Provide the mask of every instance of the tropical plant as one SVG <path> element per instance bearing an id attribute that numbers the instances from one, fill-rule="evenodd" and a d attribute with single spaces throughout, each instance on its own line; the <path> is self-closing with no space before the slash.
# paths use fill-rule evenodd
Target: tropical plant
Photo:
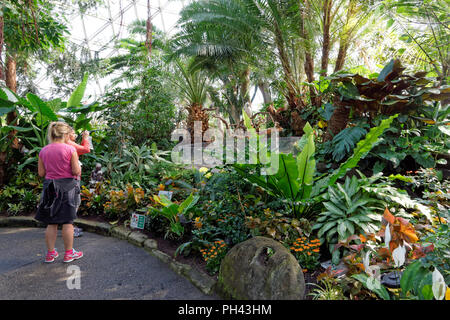
<path id="1" fill-rule="evenodd" d="M 273 212 L 268 208 L 264 210 L 264 214 L 259 214 L 255 216 L 250 215 L 246 217 L 246 225 L 250 232 L 254 236 L 268 236 L 279 242 L 284 243 L 287 245 L 291 243 L 300 237 L 305 235 L 309 235 L 311 231 L 311 227 L 308 221 L 304 218 L 298 219 L 290 217 L 279 212 Z"/>
<path id="2" fill-rule="evenodd" d="M 83 80 L 71 95 L 67 102 L 63 102 L 59 99 L 44 101 L 36 95 L 32 93 L 28 93 L 23 98 L 7 88 L 0 88 L 0 101 L 8 106 L 1 111 L 10 112 L 18 112 L 19 116 L 17 120 L 17 125 L 6 125 L 1 128 L 2 133 L 7 137 L 7 133 L 14 132 L 25 158 L 18 167 L 19 171 L 29 164 L 36 166 L 37 162 L 37 156 L 39 152 L 47 143 L 47 128 L 50 122 L 64 119 L 77 130 L 87 130 L 91 129 L 90 122 L 92 118 L 87 117 L 88 113 L 100 111 L 96 103 L 84 106 L 79 106 L 84 95 L 89 75 L 85 74 Z M 67 113 L 75 115 L 80 114 L 75 120 L 65 115 Z"/>
<path id="3" fill-rule="evenodd" d="M 200 134 L 203 138 L 203 133 L 207 131 L 209 127 L 209 118 L 208 114 L 204 109 L 204 104 L 207 96 L 208 80 L 205 74 L 198 70 L 193 70 L 184 64 L 180 60 L 176 60 L 175 63 L 179 75 L 172 80 L 175 85 L 179 88 L 181 95 L 187 104 L 186 108 L 188 112 L 187 119 L 187 128 L 193 142 L 194 136 L 195 122 L 197 121 L 201 122 L 201 132 L 195 134 Z"/>
<path id="4" fill-rule="evenodd" d="M 357 178 L 354 175 L 351 179 L 347 177 L 344 184 L 337 183 L 335 186 L 328 187 L 328 191 L 323 197 L 325 201 L 323 204 L 326 210 L 320 213 L 315 225 L 313 226 L 313 230 L 318 230 L 317 234 L 320 239 L 328 244 L 330 252 L 333 256 L 333 262 L 338 263 L 341 252 L 335 249 L 336 244 L 354 234 L 362 234 L 374 233 L 378 229 L 382 216 L 378 213 L 383 210 L 381 201 L 373 197 L 363 190 L 360 186 Z"/>
<path id="5" fill-rule="evenodd" d="M 343 288 L 341 285 L 341 281 L 337 278 L 338 272 L 334 270 L 329 267 L 317 277 L 318 283 L 307 283 L 314 288 L 308 295 L 312 297 L 313 300 L 346 300 L 347 298 L 345 297 Z"/>
<path id="6" fill-rule="evenodd" d="M 400 53 L 402 57 L 407 58 L 422 69 L 433 72 L 437 76 L 441 83 L 448 83 L 449 67 L 448 43 L 449 40 L 448 27 L 445 22 L 448 22 L 448 2 L 441 0 L 433 1 L 411 0 L 388 0 L 382 2 L 384 15 L 388 18 L 388 27 L 398 31 L 400 41 L 404 42 L 405 46 Z"/>
<path id="7" fill-rule="evenodd" d="M 281 197 L 287 201 L 291 209 L 291 215 L 298 218 L 303 217 L 307 218 L 314 216 L 313 207 L 310 202 L 315 170 L 314 150 L 315 151 L 313 130 L 308 123 L 304 128 L 305 133 L 303 141 L 304 146 L 302 150 L 295 159 L 291 153 L 287 155 L 280 153 L 276 155 L 278 163 L 278 168 L 277 172 L 267 172 L 270 173 L 262 177 L 258 174 L 249 174 L 247 170 L 250 166 L 246 164 L 232 164 L 235 170 L 249 181 L 256 184 L 270 194 L 276 197 Z M 264 150 L 259 151 L 264 153 Z"/>
<path id="8" fill-rule="evenodd" d="M 296 239 L 293 243 L 290 249 L 292 253 L 297 259 L 304 272 L 306 272 L 309 270 L 315 270 L 319 266 L 320 250 L 320 239 L 315 239 L 309 240 L 305 237 L 301 237 Z"/>
<path id="9" fill-rule="evenodd" d="M 181 13 L 181 31 L 174 37 L 175 51 L 179 54 L 196 56 L 209 62 L 206 66 L 217 65 L 217 61 L 233 61 L 232 67 L 237 67 L 244 72 L 239 77 L 244 88 L 248 88 L 251 65 L 260 68 L 263 61 L 263 75 L 269 73 L 274 74 L 275 69 L 281 73 L 282 81 L 275 82 L 287 101 L 288 107 L 277 109 L 271 107 L 267 110 L 281 126 L 300 136 L 305 122 L 300 116 L 300 112 L 307 104 L 302 86 L 305 76 L 310 85 L 310 96 L 313 103 L 320 105 L 320 99 L 314 85 L 314 63 L 313 54 L 316 43 L 322 43 L 321 69 L 318 73 L 327 74 L 330 52 L 339 37 L 340 39 L 335 71 L 340 70 L 344 65 L 348 49 L 355 38 L 358 30 L 374 12 L 366 1 L 319 0 L 315 1 L 269 1 L 251 0 L 231 1 L 216 0 L 214 1 L 197 1 L 184 8 Z M 267 54 L 268 51 L 277 53 L 278 60 L 274 69 L 272 55 Z M 243 97 L 248 96 L 247 89 L 241 93 Z"/>
<path id="10" fill-rule="evenodd" d="M 368 118 L 370 125 L 378 115 L 407 114 L 415 112 L 423 106 L 432 101 L 441 101 L 449 98 L 450 88 L 433 82 L 432 79 L 425 78 L 427 72 L 418 72 L 413 75 L 407 75 L 403 74 L 404 68 L 399 60 L 393 59 L 382 69 L 376 78 L 369 79 L 357 74 L 336 73 L 330 76 L 332 91 L 336 93 L 333 101 L 334 109 L 333 114 L 328 123 L 328 129 L 324 140 L 330 140 L 341 131 L 346 128 L 350 118 L 350 113 L 353 117 Z"/>
<path id="11" fill-rule="evenodd" d="M 145 191 L 140 188 L 134 188 L 132 185 L 128 184 L 125 191 L 123 190 L 109 190 L 108 201 L 103 204 L 105 213 L 109 216 L 106 217 L 111 220 L 121 220 L 128 219 L 132 213 L 145 206 L 146 203 L 144 201 Z"/>
<path id="12" fill-rule="evenodd" d="M 161 208 L 151 206 L 146 209 L 147 214 L 154 217 L 157 216 L 161 216 L 168 220 L 170 224 L 170 228 L 166 231 L 165 237 L 168 237 L 171 232 L 179 237 L 183 236 L 184 231 L 184 227 L 181 223 L 181 219 L 186 219 L 185 216 L 192 207 L 196 204 L 200 197 L 191 193 L 189 197 L 179 204 L 177 204 L 169 200 L 166 196 L 162 195 L 160 196 L 154 195 L 153 198 L 156 203 L 162 206 Z"/>
<path id="13" fill-rule="evenodd" d="M 200 250 L 201 255 L 202 253 L 203 258 L 206 263 L 206 269 L 210 274 L 214 274 L 218 272 L 222 261 L 228 251 L 227 244 L 222 240 L 218 240 L 213 243 L 208 245 L 204 248 Z"/>

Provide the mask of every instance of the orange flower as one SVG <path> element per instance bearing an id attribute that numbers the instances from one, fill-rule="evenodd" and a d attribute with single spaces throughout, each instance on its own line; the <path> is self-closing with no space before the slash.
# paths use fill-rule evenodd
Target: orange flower
<path id="1" fill-rule="evenodd" d="M 365 238 L 364 235 L 360 234 L 359 237 L 362 243 L 365 243 L 367 240 L 366 236 Z"/>

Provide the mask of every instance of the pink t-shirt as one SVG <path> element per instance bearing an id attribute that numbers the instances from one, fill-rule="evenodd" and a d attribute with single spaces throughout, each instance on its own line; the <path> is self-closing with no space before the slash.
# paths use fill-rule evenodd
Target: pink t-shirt
<path id="1" fill-rule="evenodd" d="M 46 173 L 45 179 L 52 179 L 73 178 L 78 179 L 78 177 L 72 174 L 71 160 L 72 154 L 77 151 L 74 147 L 64 143 L 52 143 L 47 145 L 40 151 L 39 155 L 44 165 Z"/>

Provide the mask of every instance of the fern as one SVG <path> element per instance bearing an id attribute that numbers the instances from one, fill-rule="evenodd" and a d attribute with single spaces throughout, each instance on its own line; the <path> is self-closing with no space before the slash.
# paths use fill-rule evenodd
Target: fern
<path id="1" fill-rule="evenodd" d="M 333 147 L 333 159 L 338 162 L 343 159 L 346 155 L 352 151 L 356 144 L 361 138 L 367 134 L 367 131 L 361 127 L 355 126 L 357 127 L 350 127 L 345 129 L 340 132 L 334 137 L 332 141 Z"/>

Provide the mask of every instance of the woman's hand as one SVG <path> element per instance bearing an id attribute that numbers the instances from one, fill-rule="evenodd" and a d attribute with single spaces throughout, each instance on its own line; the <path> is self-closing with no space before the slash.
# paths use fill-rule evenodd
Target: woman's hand
<path id="1" fill-rule="evenodd" d="M 82 134 L 82 139 L 86 139 L 89 135 L 89 132 L 87 131 L 83 131 Z"/>

